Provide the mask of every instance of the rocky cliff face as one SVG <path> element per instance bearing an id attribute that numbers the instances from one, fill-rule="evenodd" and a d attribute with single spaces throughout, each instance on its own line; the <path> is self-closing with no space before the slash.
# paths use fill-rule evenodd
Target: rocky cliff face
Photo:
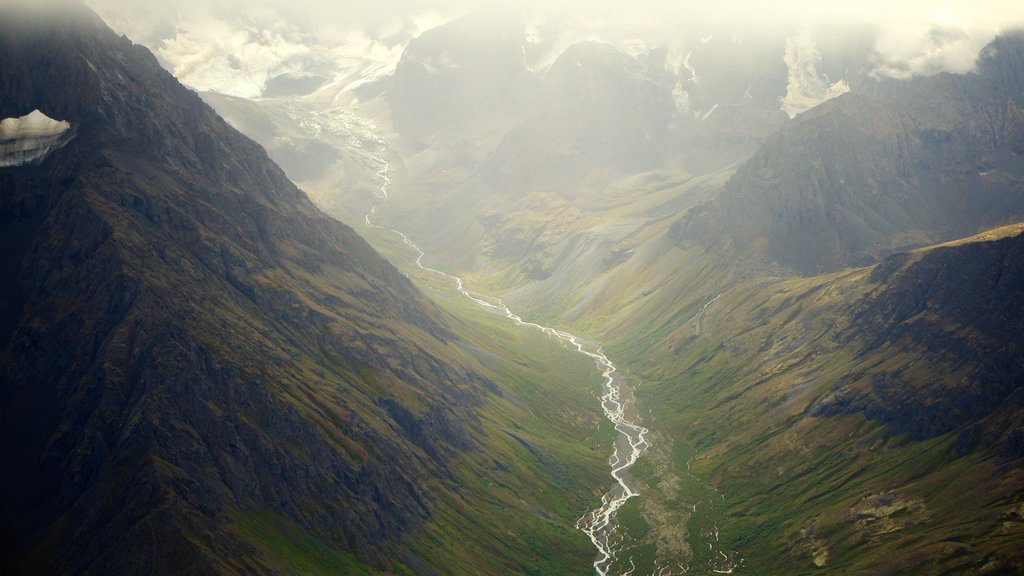
<path id="1" fill-rule="evenodd" d="M 755 155 L 742 166 L 717 198 L 692 214 L 678 226 L 679 235 L 709 244 L 725 240 L 743 250 L 755 250 L 802 273 L 822 272 L 873 261 L 894 251 L 952 239 L 1024 217 L 1024 173 L 1021 169 L 1021 134 L 1024 129 L 1024 110 L 1020 101 L 1021 56 L 1024 52 L 1024 35 L 1017 33 L 998 38 L 979 56 L 978 72 L 961 76 L 944 74 L 918 82 L 888 98 L 878 99 L 860 95 L 846 95 L 803 114 L 772 136 Z"/>
<path id="2" fill-rule="evenodd" d="M 204 573 L 274 571 L 282 569 L 244 537 L 239 517 L 266 513 L 336 550 L 355 552 L 366 562 L 385 565 L 396 540 L 431 516 L 429 478 L 443 478 L 451 455 L 472 445 L 473 407 L 486 392 L 486 379 L 444 356 L 451 332 L 413 286 L 348 228 L 320 213 L 257 146 L 226 125 L 195 95 L 162 70 L 151 53 L 114 34 L 91 12 L 71 2 L 64 14 L 41 16 L 4 5 L 0 25 L 0 117 L 18 117 L 36 108 L 76 126 L 77 137 L 37 165 L 0 168 L 0 421 L 3 453 L 1 565 L 10 573 Z"/>
<path id="3" fill-rule="evenodd" d="M 1024 412 L 1024 365 L 1022 358 L 1024 320 L 1024 262 L 1021 258 L 1024 234 L 995 240 L 935 248 L 924 253 L 892 255 L 873 270 L 869 280 L 875 287 L 852 309 L 852 322 L 839 338 L 868 357 L 887 358 L 901 354 L 920 355 L 920 365 L 886 369 L 883 360 L 867 371 L 852 371 L 811 412 L 823 416 L 863 411 L 868 417 L 885 422 L 891 429 L 915 439 L 931 438 L 971 424 L 961 449 L 970 449 L 977 430 L 989 428 L 987 447 L 1002 445 L 1003 452 L 1024 455 L 1007 442 L 1024 435 L 1024 428 L 1001 429 L 1007 418 L 1019 420 Z M 999 414 L 1000 425 L 993 427 L 992 416 Z"/>

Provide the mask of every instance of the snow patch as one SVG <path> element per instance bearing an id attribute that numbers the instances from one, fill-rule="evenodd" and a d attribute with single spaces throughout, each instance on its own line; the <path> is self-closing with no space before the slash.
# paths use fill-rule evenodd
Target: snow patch
<path id="1" fill-rule="evenodd" d="M 70 140 L 71 123 L 52 119 L 37 109 L 24 116 L 16 118 L 6 118 L 0 122 L 0 167 L 19 166 L 40 161 L 53 151 L 61 147 Z"/>
<path id="2" fill-rule="evenodd" d="M 700 121 L 704 121 L 713 114 L 716 110 L 718 106 L 717 102 L 706 112 L 700 117 Z"/>
<path id="3" fill-rule="evenodd" d="M 70 129 L 70 122 L 53 120 L 37 109 L 27 115 L 17 118 L 8 118 L 0 122 L 0 139 L 13 139 L 35 137 L 47 137 L 62 134 Z"/>
<path id="4" fill-rule="evenodd" d="M 695 85 L 699 83 L 698 75 L 696 70 L 693 66 L 690 61 L 692 56 L 692 52 L 688 52 L 682 64 L 683 68 L 690 73 L 690 78 L 691 82 Z"/>
<path id="5" fill-rule="evenodd" d="M 842 79 L 831 83 L 828 76 L 819 72 L 818 68 L 822 59 L 815 42 L 808 30 L 804 31 L 786 39 L 785 53 L 783 58 L 788 68 L 787 94 L 780 99 L 781 109 L 792 118 L 798 114 L 849 91 L 849 85 Z"/>

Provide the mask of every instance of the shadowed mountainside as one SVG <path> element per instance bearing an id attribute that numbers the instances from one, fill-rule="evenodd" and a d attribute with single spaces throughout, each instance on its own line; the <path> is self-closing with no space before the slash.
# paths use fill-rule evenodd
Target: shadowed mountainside
<path id="1" fill-rule="evenodd" d="M 231 128 L 194 94 L 168 75 L 148 51 L 115 34 L 79 3 L 69 3 L 59 15 L 4 5 L 0 20 L 0 117 L 16 117 L 37 108 L 74 126 L 76 138 L 39 165 L 0 169 L 0 424 L 3 455 L 0 564 L 10 573 L 110 574 L 434 572 L 438 569 L 508 573 L 563 563 L 584 570 L 593 549 L 571 523 L 591 495 L 579 493 L 582 468 L 567 481 L 564 470 L 519 474 L 547 447 L 520 448 L 483 427 L 479 410 L 502 393 L 467 350 L 499 369 L 506 361 L 483 352 L 486 343 L 461 344 L 442 313 L 352 230 L 318 211 L 255 144 Z M 503 515 L 546 534 L 535 558 L 522 543 L 529 531 L 498 542 L 477 528 L 482 514 Z M 444 533 L 456 542 L 402 543 L 438 521 L 465 530 Z M 480 488 L 463 482 L 490 474 L 503 479 L 487 496 L 501 504 L 480 505 Z M 597 475 L 604 467 L 596 453 L 579 457 Z M 531 493 L 540 477 L 550 484 L 539 502 Z M 596 428 L 600 415 L 566 417 Z M 488 457 L 478 457 L 462 462 L 487 441 Z M 469 561 L 454 557 L 473 545 Z M 565 552 L 551 555 L 547 542 Z M 538 437 L 524 427 L 520 437 Z"/>

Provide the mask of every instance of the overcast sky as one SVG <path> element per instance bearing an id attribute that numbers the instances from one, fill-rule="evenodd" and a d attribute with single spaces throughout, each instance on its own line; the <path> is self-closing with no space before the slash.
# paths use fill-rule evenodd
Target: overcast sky
<path id="1" fill-rule="evenodd" d="M 1021 21 L 1024 17 L 1024 3 L 1012 0 L 860 0 L 853 1 L 779 0 L 771 2 L 748 0 L 710 0 L 698 3 L 675 0 L 518 0 L 514 2 L 484 2 L 476 0 L 194 0 L 86 0 L 89 4 L 107 13 L 120 9 L 138 12 L 160 12 L 175 11 L 186 13 L 215 6 L 238 12 L 267 9 L 314 16 L 318 19 L 339 23 L 375 24 L 418 12 L 434 12 L 452 16 L 471 11 L 484 6 L 504 4 L 529 10 L 543 9 L 602 17 L 626 15 L 662 20 L 666 18 L 703 20 L 731 16 L 745 17 L 757 22 L 780 19 L 788 22 L 800 18 L 871 22 L 889 25 L 935 16 L 996 25 Z"/>
<path id="2" fill-rule="evenodd" d="M 257 95 L 268 75 L 327 61 L 338 67 L 358 67 L 360 60 L 378 66 L 394 65 L 408 39 L 429 28 L 484 6 L 502 4 L 465 0 L 193 0 L 86 0 L 114 29 L 151 48 L 179 78 L 197 88 L 218 90 L 244 96 Z M 865 0 L 840 2 L 800 0 L 770 2 L 743 0 L 710 0 L 701 3 L 660 0 L 523 0 L 506 5 L 558 20 L 566 30 L 583 38 L 599 38 L 603 35 L 649 45 L 670 41 L 673 34 L 702 34 L 713 26 L 732 25 L 750 29 L 780 27 L 810 31 L 811 38 L 826 25 L 865 24 L 877 28 L 878 73 L 897 76 L 946 70 L 958 72 L 969 70 L 979 50 L 1000 31 L 1024 25 L 1024 0 Z M 647 38 L 627 38 L 628 34 L 643 35 Z"/>

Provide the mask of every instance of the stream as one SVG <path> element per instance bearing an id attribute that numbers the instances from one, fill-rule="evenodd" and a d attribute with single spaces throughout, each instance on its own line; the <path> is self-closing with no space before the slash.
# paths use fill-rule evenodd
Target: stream
<path id="1" fill-rule="evenodd" d="M 367 153 L 381 168 L 376 172 L 380 185 L 378 198 L 364 218 L 368 226 L 394 233 L 416 254 L 414 264 L 420 269 L 443 277 L 452 282 L 458 292 L 484 309 L 502 314 L 517 325 L 538 330 L 561 341 L 594 361 L 604 379 L 600 400 L 605 417 L 612 422 L 618 434 L 614 443 L 614 449 L 609 461 L 614 485 L 603 495 L 601 506 L 588 512 L 577 521 L 577 528 L 587 535 L 599 554 L 593 565 L 596 575 L 607 576 L 611 565 L 616 559 L 617 550 L 614 538 L 616 530 L 615 514 L 631 498 L 640 494 L 628 481 L 627 471 L 650 446 L 650 435 L 648 429 L 629 419 L 626 414 L 626 403 L 622 397 L 622 384 L 616 374 L 616 367 L 598 345 L 587 342 L 570 333 L 524 320 L 498 298 L 485 299 L 469 291 L 461 278 L 423 264 L 424 251 L 403 232 L 379 224 L 374 221 L 378 209 L 389 200 L 390 164 L 386 159 Z"/>
<path id="2" fill-rule="evenodd" d="M 623 576 L 632 574 L 636 569 L 633 559 L 627 555 L 625 545 L 616 520 L 616 514 L 628 500 L 640 494 L 628 475 L 628 470 L 652 445 L 651 433 L 627 414 L 628 399 L 624 397 L 626 386 L 619 377 L 616 367 L 598 344 L 584 340 L 568 332 L 524 320 L 498 298 L 475 294 L 467 289 L 462 278 L 423 264 L 426 253 L 402 231 L 377 223 L 378 211 L 390 200 L 391 166 L 385 156 L 388 147 L 378 135 L 375 127 L 339 107 L 317 111 L 293 107 L 285 112 L 314 138 L 328 140 L 334 145 L 356 151 L 374 172 L 376 193 L 363 220 L 367 226 L 395 235 L 415 254 L 413 262 L 417 268 L 451 282 L 457 292 L 483 309 L 501 315 L 520 326 L 539 331 L 558 340 L 593 361 L 603 377 L 600 402 L 604 415 L 614 426 L 616 435 L 609 461 L 612 484 L 602 497 L 601 504 L 578 519 L 576 527 L 589 538 L 597 552 L 593 565 L 594 572 L 599 576 L 610 576 L 613 565 L 630 566 L 622 572 Z M 727 557 L 723 567 L 712 566 L 712 572 L 731 573 L 734 567 Z M 655 566 L 655 573 L 666 574 L 672 571 Z"/>

